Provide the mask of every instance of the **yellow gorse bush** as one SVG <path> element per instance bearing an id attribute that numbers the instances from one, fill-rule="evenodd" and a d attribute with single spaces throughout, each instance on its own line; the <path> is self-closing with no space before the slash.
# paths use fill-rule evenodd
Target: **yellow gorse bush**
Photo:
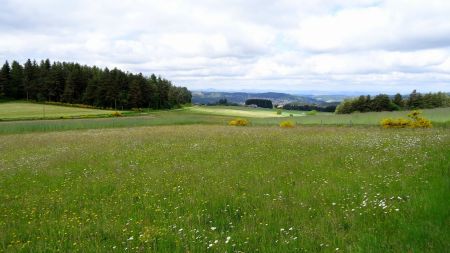
<path id="1" fill-rule="evenodd" d="M 421 116 L 422 111 L 418 111 L 416 110 L 414 111 L 413 111 L 407 115 L 410 119 L 405 119 L 401 118 L 395 119 L 388 118 L 384 119 L 380 122 L 381 126 L 385 128 L 431 128 L 432 126 L 431 121 L 422 117 Z"/>
<path id="2" fill-rule="evenodd" d="M 245 126 L 249 125 L 249 121 L 245 119 L 236 119 L 229 121 L 228 125 L 233 126 Z"/>
<path id="3" fill-rule="evenodd" d="M 114 117 L 122 117 L 123 116 L 120 112 L 116 111 L 112 113 L 111 116 Z"/>
<path id="4" fill-rule="evenodd" d="M 284 121 L 280 122 L 279 126 L 283 128 L 291 128 L 295 127 L 295 122 L 288 120 L 289 121 Z"/>

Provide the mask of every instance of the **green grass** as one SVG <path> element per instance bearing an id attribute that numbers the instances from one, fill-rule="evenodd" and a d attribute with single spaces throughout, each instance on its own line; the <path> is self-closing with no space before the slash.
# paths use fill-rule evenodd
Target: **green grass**
<path id="1" fill-rule="evenodd" d="M 107 110 L 91 109 L 74 107 L 51 105 L 45 104 L 41 104 L 26 102 L 19 102 L 15 101 L 13 102 L 8 102 L 0 103 L 0 120 L 33 119 L 52 118 L 69 117 L 90 116 L 94 116 L 109 115 L 115 111 Z"/>
<path id="2" fill-rule="evenodd" d="M 322 121 L 322 124 L 356 124 L 377 125 L 382 119 L 387 118 L 407 118 L 408 111 L 396 111 L 392 112 L 376 112 L 360 113 L 333 115 L 335 114 L 318 114 L 314 116 L 308 116 L 297 119 L 298 123 L 309 124 L 320 124 Z M 441 123 L 450 121 L 450 107 L 445 108 L 427 109 L 422 110 L 423 116 L 433 122 L 437 122 Z"/>
<path id="3" fill-rule="evenodd" d="M 213 125 L 172 126 L 163 126 L 2 135 L 0 141 L 0 251 L 13 252 L 125 252 L 337 252 L 447 252 L 450 246 L 449 208 L 450 204 L 450 133 L 448 129 L 418 129 L 386 130 L 375 128 L 297 127 L 293 129 L 281 129 L 277 127 L 233 127 Z"/>
<path id="4" fill-rule="evenodd" d="M 284 110 L 281 115 L 278 115 L 276 109 L 254 108 L 249 107 L 237 106 L 194 106 L 186 109 L 188 111 L 194 113 L 199 113 L 211 115 L 231 116 L 236 117 L 262 118 L 271 118 L 288 117 L 291 113 L 295 116 L 304 116 L 305 114 L 304 112 L 294 111 L 290 111 Z"/>
<path id="5" fill-rule="evenodd" d="M 249 119 L 252 125 L 257 126 L 277 126 L 281 121 L 286 120 L 286 117 L 270 117 L 266 118 L 256 117 L 243 117 L 240 111 L 247 111 L 250 113 L 256 111 L 253 115 L 261 116 L 261 111 L 265 114 L 270 113 L 271 116 L 276 116 L 275 111 L 264 109 L 257 109 L 241 107 L 229 107 L 225 108 L 230 115 L 222 115 L 214 112 L 223 112 L 222 107 L 208 107 L 202 111 L 195 107 L 166 111 L 141 112 L 141 116 L 131 116 L 116 118 L 75 119 L 18 121 L 0 122 L 0 134 L 4 134 L 34 132 L 45 132 L 69 130 L 82 129 L 90 129 L 111 128 L 145 126 L 170 125 L 207 124 L 210 125 L 226 125 L 231 120 L 235 118 L 240 117 Z M 336 115 L 328 113 L 321 113 L 311 116 L 294 116 L 291 120 L 295 121 L 299 125 L 325 125 L 356 126 L 360 125 L 365 126 L 378 126 L 381 119 L 388 117 L 406 117 L 408 111 L 396 112 L 361 113 L 345 115 Z M 435 126 L 447 128 L 450 126 L 450 108 L 436 108 L 438 109 L 423 110 L 426 117 L 432 120 Z M 300 115 L 304 112 L 295 112 L 295 115 Z M 287 114 L 291 111 L 284 111 L 283 114 Z"/>

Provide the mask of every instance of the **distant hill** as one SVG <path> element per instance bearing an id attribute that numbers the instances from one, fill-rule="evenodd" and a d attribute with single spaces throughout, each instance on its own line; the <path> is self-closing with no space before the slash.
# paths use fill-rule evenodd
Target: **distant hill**
<path id="1" fill-rule="evenodd" d="M 295 95 L 283 93 L 272 92 L 258 93 L 236 92 L 227 92 L 205 91 L 192 91 L 192 102 L 196 104 L 212 104 L 217 102 L 221 99 L 227 99 L 228 102 L 233 103 L 244 104 L 247 99 L 267 99 L 271 100 L 275 104 L 285 104 L 294 102 L 306 104 L 315 104 L 322 105 L 326 104 L 330 102 L 339 102 L 348 96 L 338 95 Z"/>

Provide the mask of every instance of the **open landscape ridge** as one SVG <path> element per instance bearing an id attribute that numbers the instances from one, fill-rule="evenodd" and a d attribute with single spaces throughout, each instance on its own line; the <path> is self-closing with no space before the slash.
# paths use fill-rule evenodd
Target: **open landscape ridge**
<path id="1" fill-rule="evenodd" d="M 176 110 L 129 112 L 135 116 L 109 117 L 111 111 L 53 106 L 54 118 L 50 120 L 0 121 L 0 250 L 8 252 L 24 251 L 101 252 L 329 252 L 445 252 L 449 247 L 450 151 L 449 108 L 424 110 L 424 115 L 440 126 L 430 129 L 384 129 L 377 125 L 382 117 L 404 117 L 407 112 L 360 113 L 343 115 L 321 113 L 312 116 L 300 111 L 284 111 L 279 116 L 276 110 L 243 107 L 215 106 L 187 107 Z M 25 118 L 39 118 L 43 104 L 18 104 L 23 110 L 14 114 Z M 229 120 L 244 116 L 252 123 L 247 127 L 227 126 Z M 297 127 L 289 129 L 279 128 L 279 121 L 296 120 Z M 11 103 L 1 103 L 0 115 L 10 115 Z M 56 119 L 60 117 L 79 117 L 79 119 Z M 101 118 L 82 118 L 87 115 Z"/>
<path id="2" fill-rule="evenodd" d="M 90 129 L 147 126 L 164 125 L 189 125 L 194 124 L 227 125 L 230 120 L 237 118 L 247 118 L 253 126 L 277 126 L 283 120 L 295 121 L 297 125 L 315 125 L 322 126 L 326 125 L 347 126 L 378 126 L 383 118 L 395 118 L 406 117 L 408 111 L 381 112 L 355 113 L 349 114 L 318 113 L 314 116 L 302 111 L 291 111 L 283 110 L 279 116 L 277 110 L 236 106 L 194 106 L 171 110 L 119 111 L 124 117 L 112 117 L 113 110 L 103 110 L 18 102 L 11 102 L 7 103 L 0 103 L 0 134 L 34 132 L 56 131 L 82 129 Z M 426 109 L 422 110 L 425 117 L 431 120 L 435 127 L 450 127 L 450 107 L 446 108 Z M 44 109 L 46 114 L 44 119 Z"/>
<path id="3" fill-rule="evenodd" d="M 223 253 L 450 253 L 450 0 L 391 1 L 387 0 L 267 1 L 117 1 L 2 0 L 0 9 L 0 253 L 94 252 Z"/>

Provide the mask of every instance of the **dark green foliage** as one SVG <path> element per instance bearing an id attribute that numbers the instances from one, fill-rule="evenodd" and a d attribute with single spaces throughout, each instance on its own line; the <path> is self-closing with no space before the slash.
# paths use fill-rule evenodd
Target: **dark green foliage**
<path id="1" fill-rule="evenodd" d="M 4 65 L 2 67 L 0 71 L 0 98 L 5 97 L 9 98 L 8 94 L 9 95 L 11 87 L 10 88 L 11 78 L 10 67 L 8 62 L 6 61 Z"/>
<path id="2" fill-rule="evenodd" d="M 413 109 L 422 108 L 423 105 L 422 96 L 421 94 L 416 92 L 416 90 L 413 90 L 413 91 L 410 95 L 407 103 L 409 108 Z"/>
<path id="3" fill-rule="evenodd" d="M 255 105 L 259 107 L 265 108 L 269 108 L 272 109 L 273 107 L 272 101 L 267 99 L 247 99 L 245 103 L 245 105 Z"/>
<path id="4" fill-rule="evenodd" d="M 400 109 L 390 100 L 390 99 L 388 95 L 384 94 L 380 94 L 380 95 L 375 96 L 373 100 L 370 101 L 371 105 L 370 104 L 371 111 L 379 111 L 377 112 L 384 111 L 392 111 Z"/>
<path id="5" fill-rule="evenodd" d="M 315 110 L 315 111 L 324 112 L 335 112 L 336 106 L 337 105 L 332 105 L 332 104 L 324 106 L 314 105 L 302 104 L 294 103 L 290 103 L 283 106 L 283 109 L 288 110 L 310 111 Z"/>
<path id="6" fill-rule="evenodd" d="M 23 68 L 17 61 L 13 61 L 11 67 L 11 78 L 10 83 L 9 94 L 7 94 L 8 97 L 16 99 L 22 97 L 23 97 L 24 92 L 23 79 Z"/>
<path id="7" fill-rule="evenodd" d="M 96 67 L 83 66 L 77 63 L 59 62 L 51 63 L 49 59 L 41 61 L 38 65 L 35 61 L 28 60 L 23 66 L 14 60 L 10 68 L 8 61 L 4 64 L 0 72 L 0 98 L 13 99 L 21 99 L 71 103 L 92 105 L 97 107 L 123 109 L 147 107 L 157 109 L 163 108 L 167 109 L 191 102 L 192 96 L 187 88 L 174 86 L 170 81 L 153 75 L 147 78 L 141 74 L 133 74 L 124 72 L 115 68 L 110 71 L 107 67 L 103 70 Z"/>
<path id="8" fill-rule="evenodd" d="M 422 98 L 421 108 L 432 108 L 445 107 L 450 106 L 450 98 L 447 94 L 440 92 L 436 93 L 428 93 L 423 95 Z"/>
<path id="9" fill-rule="evenodd" d="M 239 106 L 239 104 L 237 103 L 233 103 L 228 101 L 228 99 L 224 98 L 220 99 L 217 102 L 213 103 L 209 103 L 206 105 L 213 106 L 217 105 L 224 106 Z"/>
<path id="10" fill-rule="evenodd" d="M 74 79 L 72 74 L 69 74 L 69 75 L 65 83 L 65 86 L 64 91 L 62 97 L 62 102 L 71 103 L 75 102 L 74 101 Z"/>
<path id="11" fill-rule="evenodd" d="M 355 99 L 344 100 L 336 109 L 336 113 L 343 114 L 355 112 L 386 111 L 391 111 L 403 109 L 419 109 L 445 107 L 450 106 L 450 97 L 446 94 L 441 92 L 435 93 L 430 93 L 423 95 L 415 90 L 410 94 L 409 99 L 404 99 L 398 92 L 391 101 L 388 95 L 382 94 L 375 96 L 372 100 L 369 95 L 367 96 L 360 96 L 359 98 Z"/>
<path id="12" fill-rule="evenodd" d="M 394 96 L 393 103 L 395 104 L 399 107 L 403 107 L 404 106 L 404 102 L 403 98 L 400 93 L 398 93 Z"/>

